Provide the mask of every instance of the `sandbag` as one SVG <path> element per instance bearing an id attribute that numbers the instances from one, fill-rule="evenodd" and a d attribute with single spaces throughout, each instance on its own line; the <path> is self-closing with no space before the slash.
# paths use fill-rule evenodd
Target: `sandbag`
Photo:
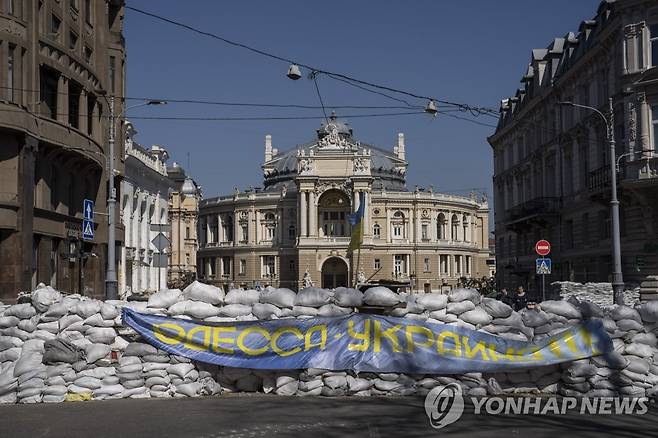
<path id="1" fill-rule="evenodd" d="M 59 338 L 51 340 L 45 342 L 44 346 L 43 363 L 53 363 L 57 362 L 74 363 L 83 359 L 84 353 L 73 344 L 63 339 Z"/>
<path id="2" fill-rule="evenodd" d="M 183 295 L 185 299 L 211 304 L 219 304 L 223 303 L 225 294 L 223 290 L 217 287 L 199 282 L 200 281 L 195 281 L 183 290 Z"/>
<path id="3" fill-rule="evenodd" d="M 86 300 L 79 302 L 71 308 L 70 312 L 76 314 L 82 318 L 85 319 L 96 313 L 100 313 L 101 303 L 96 300 Z"/>
<path id="4" fill-rule="evenodd" d="M 328 290 L 315 287 L 308 287 L 303 289 L 296 295 L 294 303 L 295 306 L 311 307 L 315 307 L 317 308 L 330 303 L 332 296 Z"/>
<path id="5" fill-rule="evenodd" d="M 482 308 L 489 314 L 494 318 L 505 318 L 509 317 L 512 313 L 513 309 L 508 305 L 500 301 L 493 298 L 482 298 Z"/>
<path id="6" fill-rule="evenodd" d="M 318 309 L 313 307 L 297 306 L 297 305 L 293 307 L 293 315 L 297 317 L 302 316 L 317 316 L 318 314 Z"/>
<path id="7" fill-rule="evenodd" d="M 220 309 L 208 303 L 200 301 L 184 300 L 186 301 L 181 301 L 171 306 L 168 310 L 169 315 L 187 315 L 201 319 L 219 315 Z"/>
<path id="8" fill-rule="evenodd" d="M 425 309 L 430 311 L 434 311 L 439 310 L 446 308 L 448 301 L 448 295 L 439 293 L 431 293 L 427 294 L 421 294 L 416 297 L 416 302 Z"/>
<path id="9" fill-rule="evenodd" d="M 48 310 L 49 307 L 54 304 L 62 301 L 62 294 L 50 286 L 45 286 L 41 288 L 38 288 L 32 292 L 31 297 L 32 305 L 38 312 L 42 313 Z"/>
<path id="10" fill-rule="evenodd" d="M 119 308 L 111 304 L 107 303 L 103 303 L 101 306 L 100 313 L 103 319 L 106 320 L 112 320 L 119 316 L 121 312 Z"/>
<path id="11" fill-rule="evenodd" d="M 254 290 L 249 290 L 231 289 L 226 295 L 224 302 L 227 304 L 234 304 L 253 305 L 259 302 L 260 296 L 260 291 Z"/>
<path id="12" fill-rule="evenodd" d="M 519 312 L 526 327 L 538 327 L 548 323 L 550 320 L 549 316 L 544 311 L 535 309 L 531 309 L 525 308 Z"/>
<path id="13" fill-rule="evenodd" d="M 33 317 L 37 313 L 36 309 L 29 303 L 22 304 L 18 304 L 10 306 L 4 311 L 4 316 L 14 316 L 20 319 L 27 319 Z"/>
<path id="14" fill-rule="evenodd" d="M 243 316 L 248 315 L 252 312 L 252 307 L 248 305 L 240 304 L 230 304 L 219 308 L 219 315 L 221 316 L 235 318 L 239 316 Z"/>
<path id="15" fill-rule="evenodd" d="M 450 291 L 448 295 L 450 302 L 459 302 L 467 300 L 471 301 L 475 304 L 480 304 L 481 297 L 478 291 L 474 289 L 457 288 Z"/>
<path id="16" fill-rule="evenodd" d="M 254 303 L 252 309 L 252 313 L 260 320 L 265 320 L 274 319 L 271 317 L 276 317 L 278 318 L 281 314 L 281 309 L 274 305 L 266 303 Z"/>
<path id="17" fill-rule="evenodd" d="M 0 316 L 0 328 L 3 328 L 16 327 L 21 320 L 18 318 L 14 316 Z"/>
<path id="18" fill-rule="evenodd" d="M 475 309 L 475 305 L 472 301 L 468 300 L 461 300 L 463 301 L 451 302 L 447 303 L 447 312 L 451 314 L 457 315 L 461 315 L 461 314 Z"/>
<path id="19" fill-rule="evenodd" d="M 334 290 L 334 300 L 337 305 L 343 307 L 359 307 L 363 305 L 363 294 L 360 290 L 349 288 L 343 287 L 339 287 Z"/>
<path id="20" fill-rule="evenodd" d="M 99 327 L 90 327 L 86 332 L 86 337 L 90 342 L 95 343 L 112 344 L 114 341 L 116 336 L 116 332 L 113 328 Z"/>
<path id="21" fill-rule="evenodd" d="M 149 299 L 147 303 L 147 307 L 152 308 L 161 308 L 166 309 L 178 302 L 182 300 L 182 292 L 178 289 L 162 289 L 149 297 Z"/>
<path id="22" fill-rule="evenodd" d="M 140 342 L 134 342 L 128 344 L 123 353 L 123 356 L 126 357 L 135 356 L 140 357 L 157 354 L 158 352 L 157 348 L 149 344 L 144 343 Z"/>
<path id="23" fill-rule="evenodd" d="M 575 307 L 571 304 L 565 301 L 557 300 L 549 300 L 541 302 L 540 308 L 546 312 L 555 314 L 564 317 L 568 319 L 581 319 L 582 315 L 580 311 Z"/>
<path id="24" fill-rule="evenodd" d="M 388 288 L 382 286 L 378 286 L 367 289 L 364 295 L 364 302 L 369 305 L 374 306 L 393 306 L 399 304 L 401 300 L 398 294 L 396 294 Z"/>
<path id="25" fill-rule="evenodd" d="M 649 323 L 654 323 L 658 322 L 658 300 L 653 300 L 645 303 L 639 306 L 637 310 L 642 320 Z"/>
<path id="26" fill-rule="evenodd" d="M 469 323 L 476 325 L 485 325 L 492 321 L 492 317 L 481 307 L 476 307 L 475 309 L 463 313 L 459 315 L 459 318 Z"/>
<path id="27" fill-rule="evenodd" d="M 615 306 L 611 311 L 609 316 L 616 321 L 628 319 L 633 320 L 641 324 L 642 321 L 639 313 L 634 309 L 630 307 L 624 305 Z"/>
<path id="28" fill-rule="evenodd" d="M 318 309 L 318 317 L 334 317 L 346 315 L 352 313 L 352 309 L 344 307 L 340 307 L 334 304 L 326 304 Z"/>
<path id="29" fill-rule="evenodd" d="M 289 289 L 283 288 L 273 289 L 275 288 L 267 288 L 261 292 L 260 297 L 260 302 L 272 304 L 281 308 L 291 308 L 294 306 L 296 295 L 294 292 Z"/>

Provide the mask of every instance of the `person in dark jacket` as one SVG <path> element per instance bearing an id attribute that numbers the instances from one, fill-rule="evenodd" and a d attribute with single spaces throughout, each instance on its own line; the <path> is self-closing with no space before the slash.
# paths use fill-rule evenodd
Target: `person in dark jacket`
<path id="1" fill-rule="evenodd" d="M 496 299 L 513 308 L 514 308 L 514 300 L 512 296 L 508 294 L 507 288 L 502 288 Z"/>
<path id="2" fill-rule="evenodd" d="M 514 298 L 514 310 L 519 311 L 525 308 L 526 308 L 528 301 L 528 297 L 525 291 L 524 290 L 523 286 L 518 286 L 516 294 Z"/>

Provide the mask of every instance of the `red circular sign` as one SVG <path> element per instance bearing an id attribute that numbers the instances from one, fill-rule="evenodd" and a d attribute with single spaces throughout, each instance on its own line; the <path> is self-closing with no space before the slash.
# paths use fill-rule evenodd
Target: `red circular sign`
<path id="1" fill-rule="evenodd" d="M 535 248 L 536 253 L 540 255 L 541 256 L 545 256 L 549 254 L 551 250 L 551 246 L 549 242 L 546 240 L 541 240 L 536 243 Z"/>

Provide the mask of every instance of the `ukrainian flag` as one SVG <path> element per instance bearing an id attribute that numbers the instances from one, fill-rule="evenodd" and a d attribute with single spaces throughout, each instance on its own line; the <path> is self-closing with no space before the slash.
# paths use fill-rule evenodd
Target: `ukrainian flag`
<path id="1" fill-rule="evenodd" d="M 358 210 L 354 213 L 348 215 L 348 221 L 352 227 L 352 231 L 350 243 L 347 251 L 353 251 L 356 249 L 360 248 L 363 241 L 363 219 L 365 210 L 366 200 L 366 194 L 364 191 L 361 196 L 360 204 Z"/>

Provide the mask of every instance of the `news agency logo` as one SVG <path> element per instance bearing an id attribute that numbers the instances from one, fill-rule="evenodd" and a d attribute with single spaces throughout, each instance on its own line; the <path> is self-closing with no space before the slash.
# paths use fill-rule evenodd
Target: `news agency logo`
<path id="1" fill-rule="evenodd" d="M 544 398 L 536 397 L 470 397 L 470 403 L 474 406 L 473 415 L 563 415 L 567 414 L 594 415 L 643 415 L 647 413 L 650 401 L 647 397 L 632 398 L 628 397 L 605 397 L 593 398 L 555 397 Z M 464 412 L 465 399 L 460 385 L 455 383 L 451 383 L 447 385 L 434 387 L 427 395 L 424 404 L 426 414 L 432 427 L 436 429 L 441 429 L 459 420 Z"/>
<path id="2" fill-rule="evenodd" d="M 426 396 L 424 406 L 431 425 L 434 429 L 440 429 L 459 420 L 463 414 L 464 406 L 464 401 L 461 386 L 455 383 L 451 383 L 445 386 L 438 386 L 432 389 Z"/>

